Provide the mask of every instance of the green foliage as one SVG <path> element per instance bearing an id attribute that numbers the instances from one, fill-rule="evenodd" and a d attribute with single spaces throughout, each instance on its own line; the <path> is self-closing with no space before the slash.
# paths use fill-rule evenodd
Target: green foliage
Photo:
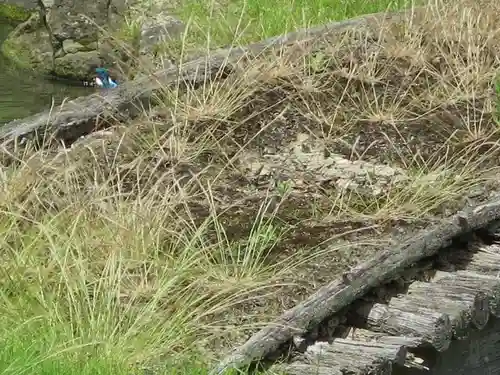
<path id="1" fill-rule="evenodd" d="M 12 38 L 9 38 L 1 44 L 1 52 L 11 63 L 20 68 L 26 69 L 31 67 L 31 57 L 28 48 L 23 44 L 21 40 L 16 40 Z"/>
<path id="2" fill-rule="evenodd" d="M 0 20 L 4 19 L 14 24 L 17 24 L 25 21 L 31 16 L 31 12 L 21 7 L 9 4 L 0 4 Z"/>
<path id="3" fill-rule="evenodd" d="M 229 44 L 244 44 L 289 32 L 296 29 L 354 17 L 366 14 L 401 9 L 415 5 L 420 0 L 380 0 L 376 1 L 360 0 L 270 0 L 231 0 L 221 7 L 212 1 L 198 0 L 186 0 L 180 8 L 176 10 L 179 17 L 192 23 L 189 38 L 207 41 L 207 35 L 210 35 L 211 42 L 218 46 L 223 46 Z"/>
<path id="4" fill-rule="evenodd" d="M 497 125 L 500 126 L 500 76 L 498 76 L 495 80 L 494 82 L 495 98 L 494 119 Z"/>

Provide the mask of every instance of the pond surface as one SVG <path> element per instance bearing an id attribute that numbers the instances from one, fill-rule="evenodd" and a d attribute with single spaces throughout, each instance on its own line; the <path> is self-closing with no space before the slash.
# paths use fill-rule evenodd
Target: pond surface
<path id="1" fill-rule="evenodd" d="M 53 99 L 56 105 L 61 103 L 65 98 L 70 99 L 80 96 L 89 94 L 93 92 L 93 88 L 75 86 L 62 82 L 56 82 L 48 80 L 45 77 L 37 76 L 35 72 L 21 70 L 15 67 L 0 53 L 0 125 L 15 119 L 22 118 L 50 108 Z M 0 44 L 7 37 L 8 33 L 12 30 L 12 26 L 0 19 Z"/>

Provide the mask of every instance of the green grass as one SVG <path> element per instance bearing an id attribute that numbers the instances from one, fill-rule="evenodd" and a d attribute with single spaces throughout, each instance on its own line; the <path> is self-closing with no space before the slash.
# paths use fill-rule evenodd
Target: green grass
<path id="1" fill-rule="evenodd" d="M 298 28 L 322 24 L 326 22 L 354 17 L 359 15 L 403 8 L 411 5 L 410 0 L 310 0 L 272 0 L 224 1 L 220 4 L 199 0 L 187 0 L 181 9 L 181 16 L 185 19 L 192 19 L 194 24 L 204 30 L 210 30 L 213 38 L 221 43 L 228 43 L 233 41 L 236 36 L 240 42 L 254 41 L 288 32 Z"/>
<path id="2" fill-rule="evenodd" d="M 278 0 L 223 0 L 219 1 L 187 0 L 181 2 L 179 6 L 173 7 L 173 13 L 188 24 L 189 31 L 185 43 L 212 48 L 229 45 L 245 44 L 292 31 L 301 28 L 314 26 L 338 20 L 347 19 L 365 14 L 396 10 L 410 7 L 416 4 L 419 0 Z M 149 2 L 145 0 L 142 11 L 146 10 Z"/>
<path id="3" fill-rule="evenodd" d="M 496 99 L 494 105 L 494 117 L 495 121 L 500 128 L 500 77 L 496 77 L 496 78 L 493 83 Z"/>
<path id="4" fill-rule="evenodd" d="M 13 319 L 12 314 L 3 312 L 0 330 L 0 374 L 7 375 L 50 375 L 110 375 L 124 375 L 130 372 L 127 365 L 105 355 L 94 355 L 99 352 L 97 345 L 82 345 L 75 342 L 62 342 L 61 328 L 54 324 L 50 317 L 41 315 L 37 317 L 32 317 Z"/>
<path id="5" fill-rule="evenodd" d="M 7 4 L 0 4 L 0 22 L 8 22 L 12 24 L 18 24 L 27 20 L 31 14 L 31 12 L 27 11 L 21 7 L 15 5 Z"/>

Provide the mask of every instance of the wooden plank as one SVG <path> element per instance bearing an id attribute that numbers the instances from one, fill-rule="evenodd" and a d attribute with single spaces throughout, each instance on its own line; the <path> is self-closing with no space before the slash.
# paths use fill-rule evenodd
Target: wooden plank
<path id="1" fill-rule="evenodd" d="M 349 314 L 349 321 L 353 323 L 356 327 L 364 328 L 376 332 L 381 332 L 389 335 L 400 336 L 408 336 L 420 339 L 420 346 L 431 346 L 439 352 L 447 350 L 450 344 L 452 336 L 452 325 L 448 315 L 444 313 L 440 313 L 426 307 L 421 300 L 415 300 L 408 296 L 404 296 L 400 299 L 394 298 L 390 305 L 380 304 L 373 305 L 365 304 Z"/>
<path id="2" fill-rule="evenodd" d="M 488 297 L 488 302 L 490 313 L 496 317 L 500 317 L 500 278 L 475 273 L 468 271 L 457 271 L 453 273 L 438 271 L 434 277 L 433 281 L 441 285 L 456 287 L 460 287 L 465 291 L 472 293 L 479 291 L 485 293 Z"/>
<path id="3" fill-rule="evenodd" d="M 472 323 L 477 329 L 481 329 L 485 327 L 489 319 L 489 307 L 488 309 L 489 298 L 487 294 L 481 291 L 472 291 L 459 285 L 443 285 L 434 283 L 420 282 L 414 282 L 409 286 L 408 295 L 415 301 L 417 300 L 434 310 L 448 314 L 452 324 L 455 339 L 463 339 L 467 338 L 470 332 L 469 325 Z M 451 274 L 447 277 L 453 277 Z"/>
<path id="4" fill-rule="evenodd" d="M 223 373 L 230 368 L 240 368 L 260 359 L 277 349 L 281 345 L 291 340 L 293 336 L 299 336 L 304 334 L 329 316 L 337 313 L 370 290 L 384 282 L 394 279 L 406 268 L 423 259 L 437 254 L 439 250 L 451 244 L 452 240 L 471 231 L 480 229 L 500 219 L 500 201 L 498 197 L 491 201 L 455 215 L 428 229 L 422 231 L 398 246 L 393 246 L 379 251 L 377 256 L 360 265 L 342 277 L 324 286 L 307 298 L 304 302 L 285 312 L 278 318 L 255 334 L 241 346 L 236 348 L 211 371 L 210 375 Z"/>
<path id="5" fill-rule="evenodd" d="M 273 366 L 272 370 L 277 371 L 283 374 L 293 375 L 298 373 L 297 370 L 308 371 L 301 374 L 317 374 L 317 369 L 322 369 L 321 372 L 328 373 L 326 369 L 330 370 L 329 374 L 353 374 L 366 375 L 370 374 L 377 375 L 389 375 L 392 371 L 393 364 L 404 365 L 407 354 L 406 348 L 400 345 L 386 344 L 382 343 L 358 341 L 347 339 L 335 339 L 332 344 L 325 342 L 318 342 L 308 348 L 304 355 L 290 365 L 285 365 Z"/>
<path id="6" fill-rule="evenodd" d="M 284 375 L 346 375 L 339 369 L 333 369 L 335 368 L 321 366 L 302 363 L 292 363 L 290 364 L 273 366 L 271 374 Z"/>
<path id="7" fill-rule="evenodd" d="M 488 245 L 482 244 L 477 248 L 478 252 L 472 256 L 472 258 L 465 260 L 465 268 L 469 271 L 498 278 L 500 277 L 500 245 L 496 244 Z"/>

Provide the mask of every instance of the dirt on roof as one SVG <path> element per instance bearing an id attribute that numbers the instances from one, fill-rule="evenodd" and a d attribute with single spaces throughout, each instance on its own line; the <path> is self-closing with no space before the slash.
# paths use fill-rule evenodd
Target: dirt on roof
<path id="1" fill-rule="evenodd" d="M 419 11 L 400 24 L 381 25 L 378 31 L 363 29 L 346 32 L 332 40 L 324 39 L 305 48 L 292 48 L 281 53 L 241 61 L 241 73 L 188 91 L 166 90 L 160 107 L 133 123 L 94 133 L 63 151 L 47 151 L 28 161 L 22 172 L 23 186 L 16 199 L 22 199 L 31 215 L 47 206 L 59 212 L 71 201 L 101 194 L 101 202 L 106 199 L 101 186 L 111 186 L 123 201 L 147 201 L 149 214 L 163 209 L 164 240 L 175 242 L 176 234 L 204 232 L 192 248 L 216 249 L 224 246 L 231 250 L 224 262 L 265 264 L 274 276 L 270 284 L 227 309 L 205 317 L 222 322 L 219 335 L 210 335 L 210 346 L 217 348 L 240 343 L 257 327 L 351 267 L 375 254 L 382 244 L 396 242 L 465 206 L 488 198 L 497 189 L 500 130 L 500 3 L 493 1 L 451 1 Z M 244 283 L 247 278 L 260 276 L 231 274 L 234 283 Z M 269 274 L 263 273 L 261 278 L 269 283 Z M 227 327 L 243 327 L 236 333 Z M 96 202 L 91 210 L 100 210 Z"/>

